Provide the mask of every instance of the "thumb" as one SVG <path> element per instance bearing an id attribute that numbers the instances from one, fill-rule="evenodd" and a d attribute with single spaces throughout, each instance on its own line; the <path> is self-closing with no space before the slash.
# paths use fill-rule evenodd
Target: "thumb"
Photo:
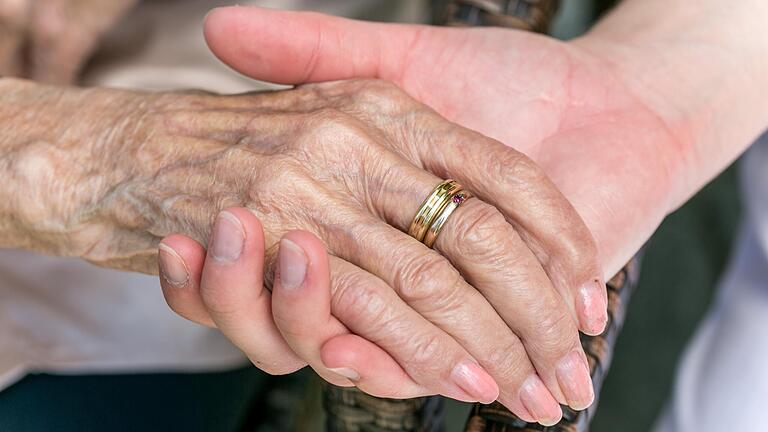
<path id="1" fill-rule="evenodd" d="M 217 57 L 236 70 L 255 79 L 284 84 L 294 84 L 355 78 L 379 78 L 397 82 L 406 68 L 409 59 L 414 57 L 413 49 L 423 32 L 434 30 L 426 26 L 374 23 L 359 21 L 310 12 L 290 12 L 254 7 L 234 7 L 214 8 L 205 19 L 204 32 L 207 43 Z"/>

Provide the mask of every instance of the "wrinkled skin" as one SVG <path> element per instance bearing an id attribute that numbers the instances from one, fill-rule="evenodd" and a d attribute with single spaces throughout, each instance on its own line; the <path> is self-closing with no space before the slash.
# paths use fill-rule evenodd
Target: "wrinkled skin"
<path id="1" fill-rule="evenodd" d="M 197 93 L 136 93 L 104 89 L 76 90 L 12 82 L 18 88 L 4 92 L 8 117 L 1 120 L 20 125 L 26 113 L 40 111 L 36 124 L 47 126 L 32 130 L 16 129 L 21 136 L 6 138 L 10 199 L 3 200 L 25 237 L 6 240 L 3 244 L 78 256 L 102 266 L 154 273 L 158 239 L 172 233 L 184 233 L 204 244 L 209 236 L 211 222 L 223 207 L 249 207 L 262 223 L 267 257 L 266 280 L 272 280 L 275 244 L 289 230 L 302 229 L 319 237 L 333 256 L 330 266 L 333 291 L 331 311 L 344 326 L 385 350 L 414 380 L 409 394 L 441 393 L 454 398 L 489 402 L 499 397 L 513 409 L 522 410 L 521 390 L 524 386 L 543 398 L 551 410 L 559 410 L 556 400 L 583 409 L 594 398 L 584 355 L 578 339 L 578 322 L 585 331 L 600 332 L 605 323 L 605 292 L 593 239 L 570 204 L 530 159 L 496 141 L 450 123 L 388 82 L 365 80 L 306 86 L 290 91 L 232 96 Z M 421 202 L 442 178 L 456 178 L 478 195 L 453 213 L 432 251 L 404 233 Z M 209 305 L 214 314 L 226 316 L 235 303 L 214 300 Z M 273 371 L 282 366 L 264 362 L 257 353 L 249 353 L 256 364 Z M 319 370 L 329 381 L 340 382 L 338 377 Z"/>
<path id="2" fill-rule="evenodd" d="M 44 82 L 63 84 L 74 82 L 82 67 L 96 47 L 101 36 L 139 0 L 1 0 L 0 5 L 0 75 L 23 77 Z"/>

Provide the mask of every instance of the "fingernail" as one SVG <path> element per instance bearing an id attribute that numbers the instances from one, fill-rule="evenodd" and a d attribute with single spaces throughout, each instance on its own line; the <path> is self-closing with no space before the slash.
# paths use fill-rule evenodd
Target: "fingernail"
<path id="1" fill-rule="evenodd" d="M 562 359 L 556 369 L 557 380 L 569 406 L 575 410 L 583 410 L 592 404 L 594 397 L 594 393 L 587 363 L 583 356 L 576 349 Z"/>
<path id="2" fill-rule="evenodd" d="M 354 382 L 358 381 L 360 378 L 358 372 L 353 369 L 345 367 L 341 367 L 339 368 L 329 368 L 328 370 L 332 372 L 348 379 Z"/>
<path id="3" fill-rule="evenodd" d="M 497 399 L 499 395 L 499 389 L 494 379 L 483 369 L 478 364 L 469 361 L 458 364 L 451 372 L 451 378 L 455 384 L 468 394 L 478 400 L 479 402 L 487 404 L 491 403 Z"/>
<path id="4" fill-rule="evenodd" d="M 232 263 L 240 258 L 244 246 L 245 234 L 242 224 L 233 214 L 226 211 L 222 211 L 217 218 L 214 229 L 210 251 L 215 260 L 226 263 Z"/>
<path id="5" fill-rule="evenodd" d="M 161 276 L 171 285 L 178 288 L 185 286 L 189 280 L 189 273 L 181 257 L 170 247 L 160 242 L 159 247 L 159 261 Z"/>
<path id="6" fill-rule="evenodd" d="M 579 290 L 579 300 L 581 312 L 582 331 L 590 335 L 599 335 L 604 331 L 607 321 L 607 304 L 605 283 L 604 285 L 598 278 L 584 285 Z"/>
<path id="7" fill-rule="evenodd" d="M 559 405 L 541 380 L 537 375 L 532 375 L 524 382 L 520 392 L 520 398 L 524 406 L 532 416 L 534 416 L 536 421 L 545 426 L 551 426 L 556 424 L 562 419 L 562 411 Z"/>
<path id="8" fill-rule="evenodd" d="M 286 289 L 295 289 L 302 285 L 305 279 L 308 260 L 302 248 L 295 243 L 287 239 L 280 240 L 279 255 L 279 269 L 280 287 Z"/>

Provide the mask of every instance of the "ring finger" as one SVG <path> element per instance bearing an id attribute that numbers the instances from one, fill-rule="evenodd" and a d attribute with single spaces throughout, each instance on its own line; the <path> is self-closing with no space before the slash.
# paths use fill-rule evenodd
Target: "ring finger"
<path id="1" fill-rule="evenodd" d="M 396 230 L 371 228 L 372 222 L 358 223 L 339 244 L 330 248 L 346 259 L 379 276 L 396 289 L 406 302 L 450 333 L 474 355 L 501 384 L 503 396 L 516 401 L 516 393 L 527 379 L 527 368 L 519 366 L 527 363 L 525 352 L 556 399 L 579 410 L 591 404 L 593 398 L 591 382 L 575 324 L 565 303 L 553 286 L 537 258 L 499 211 L 477 199 L 471 199 L 453 211 L 435 245 L 451 263 Z M 378 177 L 375 172 L 366 172 L 378 186 L 375 193 L 364 198 L 387 222 L 405 231 L 423 199 L 431 193 L 440 179 L 407 163 L 392 153 L 385 152 L 376 155 L 386 174 Z M 526 350 L 511 348 L 520 341 L 510 333 L 501 333 L 508 325 L 522 340 Z M 491 341 L 478 336 L 484 332 L 505 337 Z M 467 282 L 481 292 L 482 297 L 453 270 L 450 263 L 460 270 Z M 465 322 L 457 323 L 455 316 L 467 317 Z M 376 248 L 361 249 L 367 244 L 377 244 Z M 501 357 L 499 351 L 511 353 Z M 511 363 L 518 366 L 514 368 L 506 367 Z"/>

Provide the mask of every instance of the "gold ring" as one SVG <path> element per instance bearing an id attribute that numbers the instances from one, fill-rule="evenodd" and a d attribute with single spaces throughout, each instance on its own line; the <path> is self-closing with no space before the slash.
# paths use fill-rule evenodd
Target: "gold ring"
<path id="1" fill-rule="evenodd" d="M 462 190 L 462 187 L 455 181 L 449 179 L 440 183 L 424 201 L 421 205 L 409 228 L 408 234 L 420 241 L 423 241 L 425 235 L 434 220 L 440 212 L 450 200 L 453 195 Z"/>
<path id="2" fill-rule="evenodd" d="M 472 196 L 471 192 L 464 190 L 460 190 L 451 196 L 450 200 L 446 203 L 441 211 L 429 227 L 424 237 L 423 242 L 426 246 L 432 248 L 441 230 L 452 213 L 462 204 Z"/>

